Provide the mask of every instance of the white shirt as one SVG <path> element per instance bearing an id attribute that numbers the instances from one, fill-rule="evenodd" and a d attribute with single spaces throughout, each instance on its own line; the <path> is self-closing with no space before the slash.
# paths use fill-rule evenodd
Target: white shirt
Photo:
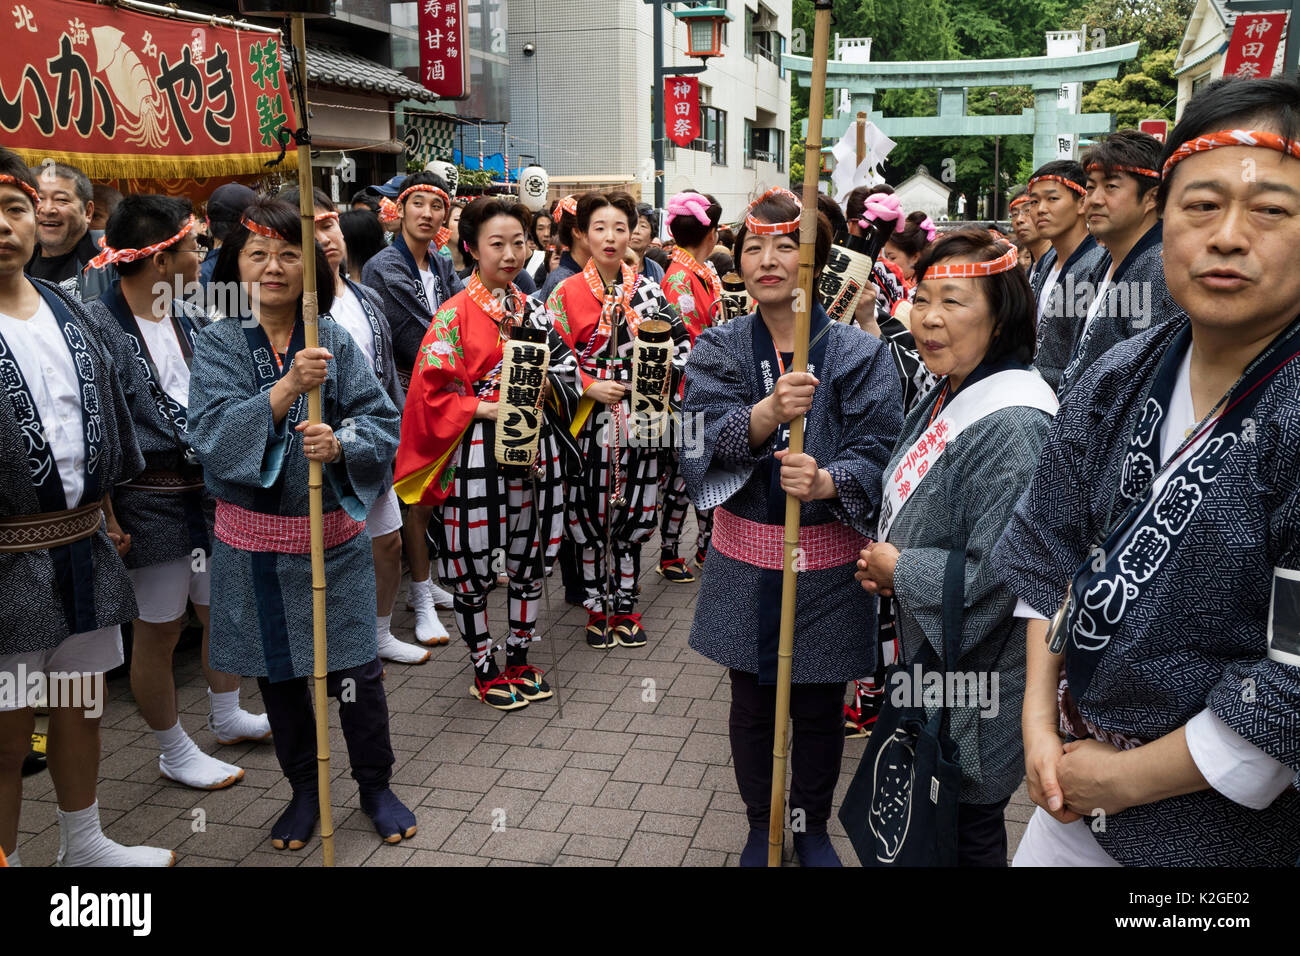
<path id="1" fill-rule="evenodd" d="M 373 370 L 376 359 L 372 326 L 364 311 L 362 304 L 350 287 L 345 286 L 343 291 L 335 296 L 329 317 L 345 328 L 355 342 L 365 354 Z"/>
<path id="2" fill-rule="evenodd" d="M 62 484 L 67 508 L 77 508 L 84 488 L 85 443 L 80 392 L 80 383 L 72 357 L 61 328 L 48 304 L 42 298 L 35 315 L 25 320 L 0 312 L 0 332 L 13 353 L 34 400 Z"/>
<path id="3" fill-rule="evenodd" d="M 1089 327 L 1100 310 L 1112 280 L 1112 273 L 1108 272 L 1097 291 L 1088 309 L 1084 324 L 1081 329 L 1079 337 L 1076 341 L 1076 348 L 1086 335 Z"/>
<path id="4" fill-rule="evenodd" d="M 150 318 L 135 315 L 135 322 L 159 376 L 162 389 L 183 407 L 188 407 L 188 390 L 190 379 L 190 368 L 187 364 L 177 335 L 175 326 L 170 317 L 155 321 Z"/>
<path id="5" fill-rule="evenodd" d="M 437 280 L 437 276 L 430 270 L 421 267 L 419 268 L 420 280 L 425 290 L 428 301 L 432 308 L 436 308 L 441 301 L 441 297 Z"/>
<path id="6" fill-rule="evenodd" d="M 1041 323 L 1045 308 L 1058 281 L 1063 265 L 1058 259 L 1057 263 L 1050 271 L 1041 289 L 1037 305 L 1037 317 Z"/>
<path id="7" fill-rule="evenodd" d="M 1198 713 L 1183 728 L 1188 749 L 1198 769 L 1213 789 L 1234 802 L 1253 809 L 1264 809 L 1290 786 L 1293 774 L 1289 768 L 1239 735 L 1207 708 Z M 1104 856 L 1085 820 L 1062 826 L 1040 810 L 1045 819 L 1032 835 L 1027 829 L 1026 861 L 1050 860 L 1054 862 L 1033 865 L 1067 865 L 1070 859 L 1077 865 L 1098 865 L 1094 849 Z M 1198 425 L 1190 384 L 1190 347 L 1182 358 L 1165 419 L 1161 427 L 1161 464 L 1166 463 L 1181 446 L 1189 430 Z M 1047 619 L 1021 599 L 1016 606 L 1015 616 L 1040 620 Z M 1157 497 L 1168 480 L 1168 474 L 1157 478 L 1151 498 Z M 1199 447 L 1209 438 L 1205 434 L 1191 448 Z M 1189 449 L 1183 457 L 1195 453 Z"/>

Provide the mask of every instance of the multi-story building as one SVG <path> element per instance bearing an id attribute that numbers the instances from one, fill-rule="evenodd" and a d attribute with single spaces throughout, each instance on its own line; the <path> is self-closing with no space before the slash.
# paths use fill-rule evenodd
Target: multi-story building
<path id="1" fill-rule="evenodd" d="M 645 200 L 653 202 L 655 173 L 652 148 L 653 16 L 663 17 L 664 67 L 697 65 L 698 61 L 686 56 L 686 27 L 667 9 L 653 7 L 642 0 L 509 0 L 509 48 L 511 113 L 509 149 L 514 169 L 533 160 L 546 168 L 553 184 L 565 193 L 612 182 L 636 184 Z M 665 144 L 665 196 L 689 187 L 715 195 L 724 207 L 724 220 L 736 219 L 750 200 L 771 185 L 788 185 L 790 79 L 778 63 L 791 27 L 791 0 L 712 0 L 706 5 L 725 8 L 733 18 L 724 31 L 723 56 L 707 60 L 708 69 L 700 75 L 702 135 L 687 148 Z"/>

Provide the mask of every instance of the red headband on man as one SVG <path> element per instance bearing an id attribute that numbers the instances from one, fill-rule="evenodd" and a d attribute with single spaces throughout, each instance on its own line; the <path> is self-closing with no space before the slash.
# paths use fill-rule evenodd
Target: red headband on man
<path id="1" fill-rule="evenodd" d="M 39 205 L 40 200 L 39 193 L 29 184 L 11 175 L 5 174 L 0 174 L 0 183 L 4 183 L 16 186 L 26 193 L 32 201 L 34 205 Z"/>
<path id="2" fill-rule="evenodd" d="M 1045 181 L 1054 181 L 1062 184 L 1082 196 L 1086 195 L 1086 188 L 1075 182 L 1065 177 L 1052 174 L 1046 174 L 1029 179 L 1027 189 L 1031 189 L 1037 183 Z"/>
<path id="3" fill-rule="evenodd" d="M 793 220 L 787 222 L 773 223 L 767 223 L 757 219 L 752 214 L 752 210 L 773 196 L 782 195 L 793 201 L 801 214 L 802 210 L 802 204 L 796 195 L 789 190 L 781 187 L 772 187 L 749 206 L 746 215 L 746 227 L 751 234 L 763 236 L 782 235 L 792 232 L 799 226 L 800 220 L 798 216 Z"/>
<path id="4" fill-rule="evenodd" d="M 1011 201 L 1008 209 L 1014 209 L 1016 206 L 1033 201 L 1032 198 L 1027 195 L 1021 195 Z"/>
<path id="5" fill-rule="evenodd" d="M 336 211 L 325 211 L 314 215 L 314 223 L 319 223 L 331 220 L 339 220 L 339 213 Z"/>
<path id="6" fill-rule="evenodd" d="M 196 224 L 195 218 L 191 215 L 176 234 L 166 239 L 138 249 L 115 249 L 108 247 L 102 236 L 100 240 L 102 252 L 87 262 L 86 269 L 98 269 L 118 263 L 128 263 L 147 258 L 172 246 L 189 234 Z"/>
<path id="7" fill-rule="evenodd" d="M 245 215 L 241 217 L 240 221 L 242 225 L 250 231 L 265 238 L 278 240 L 288 242 L 289 240 L 271 227 L 260 224 L 255 222 Z"/>
<path id="8" fill-rule="evenodd" d="M 925 270 L 922 281 L 959 278 L 982 278 L 1008 271 L 1018 266 L 1018 249 L 1012 247 L 997 259 L 975 262 L 953 263 L 934 265 Z"/>
<path id="9" fill-rule="evenodd" d="M 435 194 L 443 201 L 445 209 L 449 210 L 451 205 L 450 199 L 447 193 L 438 187 L 431 184 L 417 184 L 407 188 L 399 194 L 396 201 L 399 205 L 404 203 L 408 197 L 413 193 L 420 192 L 430 192 Z"/>
<path id="10" fill-rule="evenodd" d="M 1142 167 L 1123 165 L 1116 165 L 1109 167 L 1105 167 L 1101 164 L 1097 163 L 1091 163 L 1086 168 L 1087 172 L 1098 171 L 1104 173 L 1108 173 L 1114 171 L 1127 172 L 1136 176 L 1142 176 L 1158 180 L 1161 179 L 1161 175 L 1158 171 L 1151 169 Z"/>
<path id="11" fill-rule="evenodd" d="M 1272 132 L 1257 130 L 1234 129 L 1220 131 L 1196 137 L 1181 144 L 1166 161 L 1163 168 L 1164 176 L 1168 176 L 1173 166 L 1194 153 L 1227 146 L 1241 146 L 1273 149 L 1296 158 L 1300 158 L 1300 144 L 1293 140 L 1288 140 Z"/>

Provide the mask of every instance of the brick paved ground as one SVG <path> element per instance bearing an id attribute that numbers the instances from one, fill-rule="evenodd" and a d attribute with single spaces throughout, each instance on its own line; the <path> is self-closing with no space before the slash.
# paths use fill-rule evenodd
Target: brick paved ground
<path id="1" fill-rule="evenodd" d="M 655 573 L 657 536 L 644 551 L 642 612 L 651 640 L 643 649 L 590 650 L 581 636 L 586 612 L 564 604 L 558 570 L 550 582 L 552 610 L 541 612 L 543 643 L 534 647 L 530 659 L 550 671 L 552 651 L 560 655 L 550 679 L 563 697 L 563 717 L 554 698 L 505 715 L 470 698 L 467 653 L 457 636 L 420 666 L 388 665 L 386 682 L 396 763 L 393 788 L 417 813 L 419 834 L 397 846 L 381 845 L 359 806 L 335 712 L 331 714 L 336 861 L 340 865 L 619 865 L 734 866 L 748 829 L 730 763 L 727 730 L 729 686 L 723 669 L 687 648 L 697 585 L 667 585 Z M 269 828 L 290 794 L 269 744 L 219 748 L 206 728 L 207 697 L 196 648 L 180 651 L 175 671 L 183 723 L 202 749 L 246 769 L 245 780 L 224 791 L 205 794 L 159 778 L 157 750 L 124 678 L 113 681 L 103 723 L 99 797 L 106 833 L 119 841 L 172 847 L 182 866 L 284 866 L 320 864 L 319 838 L 300 853 L 277 852 L 269 845 Z M 52 864 L 59 841 L 50 774 L 41 772 L 25 781 L 19 845 L 26 865 Z M 1032 809 L 1022 787 L 1007 812 L 1013 850 Z M 836 802 L 842 798 L 865 741 L 848 741 Z M 837 819 L 831 818 L 831 836 L 847 866 L 857 862 Z M 505 633 L 505 596 L 502 590 L 489 603 L 495 633 Z M 399 600 L 393 632 L 409 639 L 414 617 Z M 255 681 L 244 680 L 243 691 L 250 709 L 261 710 Z"/>

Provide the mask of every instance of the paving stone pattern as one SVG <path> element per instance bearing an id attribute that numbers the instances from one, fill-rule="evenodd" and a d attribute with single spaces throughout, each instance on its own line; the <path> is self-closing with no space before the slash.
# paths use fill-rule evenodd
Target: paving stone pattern
<path id="1" fill-rule="evenodd" d="M 381 844 L 359 806 L 336 713 L 330 713 L 336 865 L 348 866 L 735 866 L 748 830 L 736 789 L 728 739 L 729 683 L 724 669 L 689 649 L 687 642 L 698 584 L 668 585 L 655 572 L 659 543 L 655 536 L 644 550 L 641 607 L 650 642 L 641 649 L 590 650 L 584 640 L 585 611 L 565 604 L 558 569 L 549 581 L 550 609 L 543 609 L 530 659 L 548 672 L 561 697 L 502 714 L 471 698 L 468 654 L 447 610 L 440 613 L 454 637 L 422 666 L 387 664 L 386 680 L 395 762 L 393 789 L 417 814 L 419 833 L 395 847 Z M 220 747 L 206 727 L 207 697 L 196 647 L 178 652 L 175 670 L 183 724 L 203 750 L 246 769 L 245 779 L 229 789 L 205 794 L 160 778 L 155 741 L 136 707 L 126 678 L 112 680 L 102 728 L 99 798 L 106 833 L 117 841 L 171 847 L 180 866 L 313 866 L 322 863 L 318 836 L 301 852 L 275 851 L 269 843 L 269 827 L 284 807 L 290 792 L 269 743 Z M 25 779 L 19 843 L 26 865 L 52 865 L 59 845 L 52 780 L 46 771 Z M 1033 808 L 1021 786 L 1007 811 L 1012 853 Z M 838 808 L 866 741 L 847 741 L 836 801 Z M 404 586 L 394 617 L 394 634 L 410 640 L 415 616 L 404 608 Z M 489 605 L 494 634 L 506 633 L 505 592 L 494 592 Z M 846 865 L 858 865 L 837 818 L 831 817 L 832 840 Z M 243 681 L 244 705 L 262 711 L 255 680 Z M 682 540 L 693 541 L 693 522 Z"/>

